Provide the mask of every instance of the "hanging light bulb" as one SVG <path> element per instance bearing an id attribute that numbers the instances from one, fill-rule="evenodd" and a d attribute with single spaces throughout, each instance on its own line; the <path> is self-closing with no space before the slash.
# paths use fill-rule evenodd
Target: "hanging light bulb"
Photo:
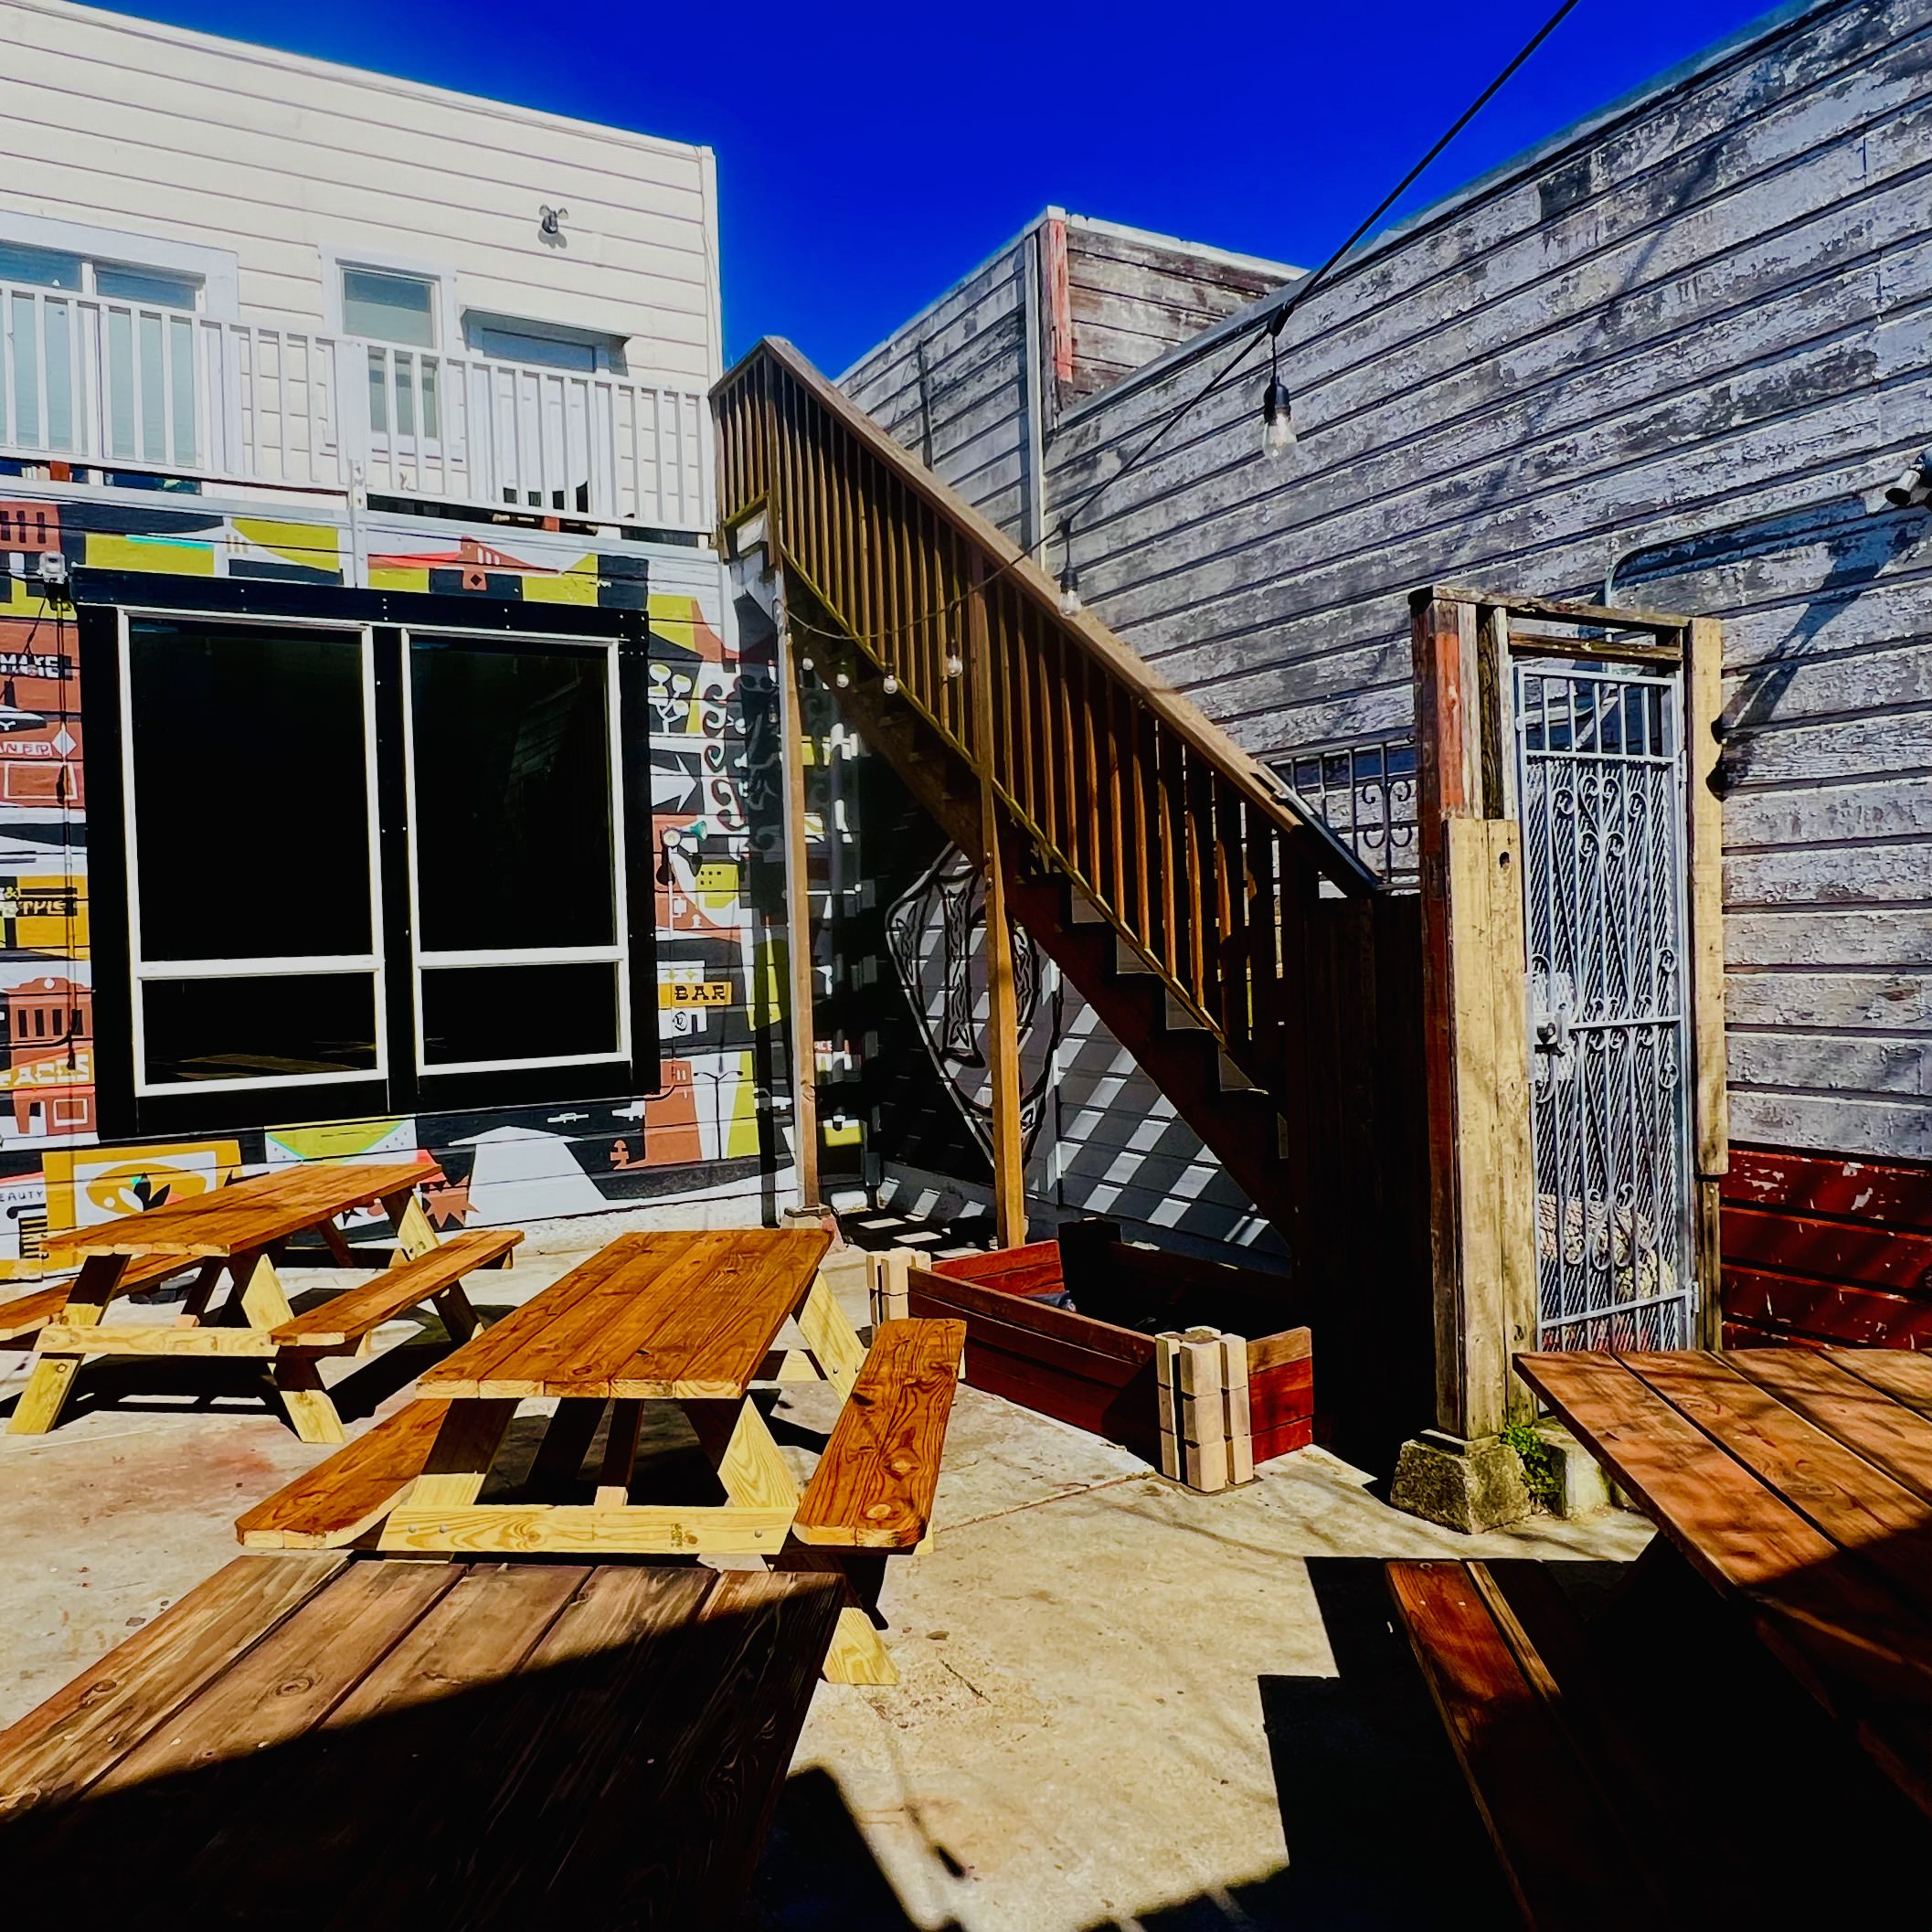
<path id="1" fill-rule="evenodd" d="M 814 667 L 812 659 L 809 656 L 801 656 L 799 661 L 800 668 L 806 673 L 812 673 Z"/>
<path id="2" fill-rule="evenodd" d="M 850 680 L 848 674 L 844 671 L 838 671 L 834 676 L 834 682 L 837 688 L 843 690 L 849 687 Z"/>
<path id="3" fill-rule="evenodd" d="M 1294 446 L 1296 440 L 1290 392 L 1279 374 L 1278 347 L 1279 328 L 1286 313 L 1279 316 L 1269 330 L 1270 377 L 1262 392 L 1262 450 L 1270 458 L 1279 458 Z"/>
<path id="4" fill-rule="evenodd" d="M 963 661 L 957 652 L 950 652 L 944 661 L 944 674 L 950 679 L 956 679 L 963 674 Z"/>
<path id="5" fill-rule="evenodd" d="M 900 684 L 895 674 L 887 674 L 882 678 L 882 690 L 888 695 L 897 695 Z"/>
<path id="6" fill-rule="evenodd" d="M 1058 608 L 1062 615 L 1071 617 L 1078 614 L 1082 609 L 1078 588 L 1078 577 L 1072 555 L 1070 520 L 1063 520 L 1060 528 L 1063 562 L 1058 582 L 1059 589 Z"/>

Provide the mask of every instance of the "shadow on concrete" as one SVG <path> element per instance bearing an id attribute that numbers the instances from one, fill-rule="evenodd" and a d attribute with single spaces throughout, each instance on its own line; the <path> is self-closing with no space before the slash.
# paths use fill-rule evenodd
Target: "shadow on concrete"
<path id="1" fill-rule="evenodd" d="M 1338 1674 L 1328 1678 L 1263 1677 L 1258 1681 L 1290 1863 L 1261 1882 L 1206 1889 L 1194 1897 L 1085 1927 L 1091 1932 L 1500 1932 L 1518 1922 L 1515 1906 L 1394 1612 L 1379 1560 L 1311 1559 L 1309 1566 Z M 743 1932 L 913 1932 L 916 1927 L 875 1858 L 830 1773 L 813 1767 L 787 1782 L 748 1905 Z M 1146 1819 L 1149 1834 L 1185 1829 L 1178 1815 Z M 937 1862 L 950 1863 L 944 1846 L 929 1844 Z"/>

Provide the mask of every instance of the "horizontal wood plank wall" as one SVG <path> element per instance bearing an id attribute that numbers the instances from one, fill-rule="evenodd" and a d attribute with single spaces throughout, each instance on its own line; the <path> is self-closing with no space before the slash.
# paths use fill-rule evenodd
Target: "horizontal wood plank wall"
<path id="1" fill-rule="evenodd" d="M 887 432 L 1016 543 L 1026 542 L 1027 369 L 1025 302 L 1027 251 L 1024 237 L 1003 250 L 840 377 L 839 387 Z"/>
<path id="2" fill-rule="evenodd" d="M 1075 533 L 1081 595 L 1100 617 L 1254 753 L 1273 758 L 1410 728 L 1407 592 L 1423 581 L 1492 582 L 1519 592 L 1596 597 L 1615 565 L 1614 600 L 1722 617 L 1725 642 L 1725 798 L 1732 1130 L 1741 1139 L 1909 1159 L 1932 1157 L 1932 975 L 1926 939 L 1932 846 L 1932 646 L 1925 626 L 1932 568 L 1925 512 L 1867 514 L 1860 502 L 1932 437 L 1932 0 L 1821 5 L 1420 218 L 1308 299 L 1281 339 L 1301 442 L 1285 468 L 1261 458 L 1257 405 L 1267 358 L 1260 348 L 1131 475 L 1100 497 Z M 1232 351 L 1218 330 L 1063 416 L 1048 447 L 1048 502 L 1076 502 Z"/>
<path id="3" fill-rule="evenodd" d="M 1073 356 L 1072 376 L 1056 387 L 1059 409 L 1107 387 L 1290 280 L 1290 270 L 1070 215 L 1065 222 L 1067 291 Z"/>
<path id="4" fill-rule="evenodd" d="M 1842 1344 L 1932 1349 L 1932 1164 L 1829 1160 L 1763 1147 L 1733 1147 L 1731 1170 L 1723 1185 L 1724 1321 L 1725 1345 L 1740 1348 L 1781 1342 L 1810 1346 Z"/>
<path id="5" fill-rule="evenodd" d="M 0 16 L 0 162 L 11 207 L 57 220 L 231 251 L 238 259 L 239 301 L 249 319 L 303 330 L 324 325 L 322 249 L 370 250 L 456 271 L 459 304 L 630 337 L 630 373 L 709 381 L 721 367 L 712 161 L 707 150 L 142 21 L 36 0 L 6 0 Z M 562 248 L 541 243 L 537 218 L 543 203 L 568 207 Z"/>

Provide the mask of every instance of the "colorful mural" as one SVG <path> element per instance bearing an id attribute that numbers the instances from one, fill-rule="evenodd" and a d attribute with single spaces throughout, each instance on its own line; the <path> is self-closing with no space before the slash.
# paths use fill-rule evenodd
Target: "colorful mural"
<path id="1" fill-rule="evenodd" d="M 674 1195 L 703 1195 L 766 1185 L 789 1159 L 780 1121 L 787 1088 L 776 939 L 782 919 L 779 748 L 770 664 L 739 659 L 715 557 L 694 549 L 621 544 L 540 527 L 494 528 L 387 512 L 363 516 L 356 531 L 325 509 L 260 516 L 180 492 L 32 497 L 24 479 L 0 514 L 0 993 L 5 993 L 6 1099 L 0 1107 L 0 1277 L 37 1272 L 43 1233 L 152 1168 L 164 1192 L 222 1153 L 221 1173 L 299 1159 L 428 1151 L 450 1177 L 430 1204 L 439 1222 L 517 1222 Z M 461 595 L 649 610 L 649 739 L 650 780 L 661 1067 L 657 1091 L 562 1106 L 420 1114 L 413 1119 L 322 1122 L 239 1132 L 232 1141 L 99 1150 L 94 1109 L 84 748 L 74 619 L 66 600 L 45 596 L 39 559 L 57 551 L 73 567 Z"/>

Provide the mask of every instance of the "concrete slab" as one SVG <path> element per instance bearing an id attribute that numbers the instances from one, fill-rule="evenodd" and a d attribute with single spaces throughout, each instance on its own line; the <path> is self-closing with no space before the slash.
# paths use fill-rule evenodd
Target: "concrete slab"
<path id="1" fill-rule="evenodd" d="M 1388 1609 L 1377 1564 L 1387 1556 L 1492 1554 L 1628 1560 L 1649 1536 L 1642 1520 L 1618 1513 L 1579 1524 L 1544 1517 L 1486 1537 L 1464 1538 L 1390 1511 L 1360 1473 L 1317 1449 L 1268 1466 L 1251 1486 L 1205 1498 L 1169 1483 L 1124 1451 L 965 1387 L 951 1427 L 932 1551 L 891 1566 L 883 1605 L 902 1683 L 894 1690 L 820 1687 L 747 1923 L 774 1932 L 955 1927 L 965 1932 L 1077 1932 L 1077 1928 L 1503 1927 L 1513 1911 Z M 0 1725 L 19 1715 L 232 1555 L 234 1514 L 313 1460 L 246 1380 L 211 1396 L 205 1371 L 166 1387 L 143 1365 L 88 1377 L 73 1419 L 49 1438 L 0 1437 Z M 610 1215 L 535 1229 L 514 1270 L 478 1281 L 485 1308 L 520 1301 L 632 1221 Z M 429 1322 L 403 1353 L 351 1370 L 352 1432 L 408 1397 L 402 1383 L 435 1353 Z M 835 1412 L 829 1390 L 790 1387 L 774 1407 L 774 1431 L 802 1474 Z M 863 1271 L 839 1268 L 840 1298 L 863 1320 Z M 685 1452 L 674 1424 L 649 1439 L 666 1459 Z M 0 1416 L 22 1377 L 0 1356 Z M 299 1272 L 305 1292 L 327 1292 L 334 1270 Z M 536 1416 L 519 1418 L 518 1440 L 540 1432 Z"/>

